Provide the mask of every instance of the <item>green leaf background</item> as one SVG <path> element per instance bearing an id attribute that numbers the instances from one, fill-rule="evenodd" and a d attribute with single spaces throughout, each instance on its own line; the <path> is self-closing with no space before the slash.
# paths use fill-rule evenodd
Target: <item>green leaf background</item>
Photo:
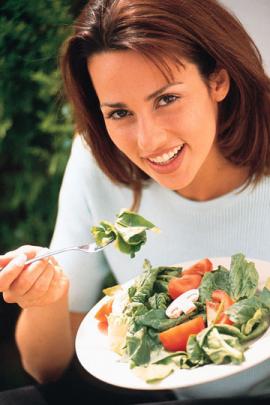
<path id="1" fill-rule="evenodd" d="M 0 187 L 1 191 L 0 208 L 0 253 L 13 249 L 22 244 L 30 244 L 49 245 L 56 216 L 58 192 L 70 150 L 73 134 L 73 128 L 69 106 L 63 100 L 61 93 L 62 86 L 59 67 L 59 52 L 61 45 L 70 32 L 71 23 L 85 2 L 62 0 L 30 0 L 26 1 L 6 0 L 0 7 L 0 124 Z"/>
<path id="2" fill-rule="evenodd" d="M 0 193 L 0 254 L 24 244 L 49 245 L 52 234 L 57 210 L 58 192 L 70 150 L 73 134 L 73 126 L 69 107 L 61 95 L 62 86 L 58 62 L 61 44 L 69 34 L 71 23 L 86 2 L 81 0 L 6 0 L 0 2 Z M 10 389 L 31 383 L 30 377 L 23 371 L 14 340 L 14 330 L 19 308 L 15 305 L 5 304 L 0 293 L 0 390 Z"/>

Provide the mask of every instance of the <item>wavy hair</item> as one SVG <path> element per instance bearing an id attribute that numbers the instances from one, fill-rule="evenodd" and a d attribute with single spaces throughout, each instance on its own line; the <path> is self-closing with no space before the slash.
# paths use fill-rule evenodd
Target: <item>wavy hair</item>
<path id="1" fill-rule="evenodd" d="M 207 82 L 211 74 L 218 68 L 225 68 L 230 76 L 230 89 L 228 95 L 219 105 L 217 140 L 220 150 L 224 157 L 237 166 L 245 166 L 249 168 L 249 179 L 256 183 L 264 175 L 270 173 L 270 81 L 263 68 L 262 59 L 258 49 L 237 18 L 228 11 L 215 0 L 95 0 L 87 3 L 74 25 L 74 32 L 68 39 L 64 45 L 61 57 L 61 65 L 66 94 L 73 108 L 77 131 L 83 135 L 99 166 L 112 181 L 129 187 L 138 192 L 148 176 L 129 160 L 113 143 L 108 135 L 95 91 L 87 67 L 87 59 L 95 54 L 106 51 L 129 50 L 138 52 L 144 55 L 157 65 L 168 79 L 170 74 L 165 62 L 166 58 L 180 64 L 182 56 L 196 64 L 203 79 Z"/>

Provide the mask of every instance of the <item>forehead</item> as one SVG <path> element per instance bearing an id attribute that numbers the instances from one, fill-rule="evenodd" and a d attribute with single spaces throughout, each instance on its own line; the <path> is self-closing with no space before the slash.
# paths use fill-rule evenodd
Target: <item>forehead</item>
<path id="1" fill-rule="evenodd" d="M 122 75 L 137 76 L 143 71 L 146 75 L 150 74 L 151 75 L 158 76 L 163 73 L 152 60 L 146 56 L 138 52 L 128 50 L 124 51 L 107 51 L 99 53 L 94 55 L 88 59 L 88 69 L 90 73 L 91 77 L 102 76 L 113 78 L 121 72 Z M 166 63 L 170 66 L 170 70 L 172 70 L 172 66 L 176 70 L 176 64 L 174 67 L 172 62 L 166 59 Z"/>
<path id="2" fill-rule="evenodd" d="M 160 69 L 155 63 L 145 56 L 137 52 L 128 50 L 126 51 L 108 51 L 97 54 L 88 59 L 88 70 L 97 93 L 108 93 L 111 91 L 119 93 L 122 89 L 126 89 L 132 87 L 138 91 L 143 90 L 151 90 L 163 86 L 174 79 L 186 76 L 188 64 L 186 60 L 182 59 L 181 64 L 177 64 L 170 59 L 166 59 L 165 62 L 170 71 L 170 81 L 164 74 L 167 68 Z M 162 60 L 159 61 L 162 65 Z"/>

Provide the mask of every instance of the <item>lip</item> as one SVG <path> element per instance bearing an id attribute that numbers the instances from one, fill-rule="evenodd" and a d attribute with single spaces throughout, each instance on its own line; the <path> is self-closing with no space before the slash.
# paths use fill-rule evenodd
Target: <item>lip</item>
<path id="1" fill-rule="evenodd" d="M 168 174 L 173 172 L 178 169 L 178 168 L 181 164 L 185 154 L 186 149 L 186 145 L 185 143 L 181 150 L 176 157 L 171 160 L 166 164 L 160 164 L 152 162 L 149 160 L 149 156 L 146 160 L 147 164 L 151 167 L 151 169 L 160 174 Z M 168 151 L 170 150 L 172 149 L 168 149 Z"/>
<path id="2" fill-rule="evenodd" d="M 174 149 L 179 147 L 181 145 L 176 145 L 165 149 L 165 150 L 163 149 L 159 151 L 156 151 L 155 153 L 147 155 L 148 156 L 143 156 L 141 157 L 147 160 L 149 159 L 156 158 L 158 156 L 163 156 L 161 155 L 166 154 L 171 151 L 174 150 Z"/>

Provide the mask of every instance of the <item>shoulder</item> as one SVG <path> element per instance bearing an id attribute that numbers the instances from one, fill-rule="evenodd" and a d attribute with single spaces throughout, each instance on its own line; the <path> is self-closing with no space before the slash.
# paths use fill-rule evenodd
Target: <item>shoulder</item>
<path id="1" fill-rule="evenodd" d="M 257 197 L 261 197 L 266 196 L 264 197 L 270 196 L 270 175 L 265 175 L 258 183 L 253 185 L 253 184 L 250 185 L 250 189 L 251 189 L 253 194 L 259 196 Z"/>
<path id="2" fill-rule="evenodd" d="M 65 183 L 71 184 L 73 189 L 78 191 L 89 204 L 96 207 L 99 215 L 103 218 L 104 213 L 100 209 L 104 209 L 103 205 L 112 206 L 112 209 L 117 209 L 127 206 L 121 204 L 131 204 L 132 200 L 132 191 L 125 186 L 122 186 L 112 182 L 99 167 L 89 146 L 81 135 L 76 135 L 73 141 L 71 152 L 67 166 L 65 176 L 66 180 Z M 100 203 L 104 200 L 104 204 Z"/>
<path id="3" fill-rule="evenodd" d="M 95 163 L 94 157 L 89 146 L 87 144 L 83 137 L 80 135 L 75 135 L 74 139 L 73 139 L 69 162 L 71 161 L 73 164 L 79 167 L 85 166 L 88 167 L 93 166 L 97 166 L 93 163 Z"/>
<path id="4" fill-rule="evenodd" d="M 89 184 L 99 182 L 109 182 L 109 180 L 102 171 L 99 167 L 95 159 L 89 146 L 81 135 L 76 135 L 73 140 L 70 154 L 66 168 L 65 176 L 73 179 L 78 183 L 85 183 Z"/>

